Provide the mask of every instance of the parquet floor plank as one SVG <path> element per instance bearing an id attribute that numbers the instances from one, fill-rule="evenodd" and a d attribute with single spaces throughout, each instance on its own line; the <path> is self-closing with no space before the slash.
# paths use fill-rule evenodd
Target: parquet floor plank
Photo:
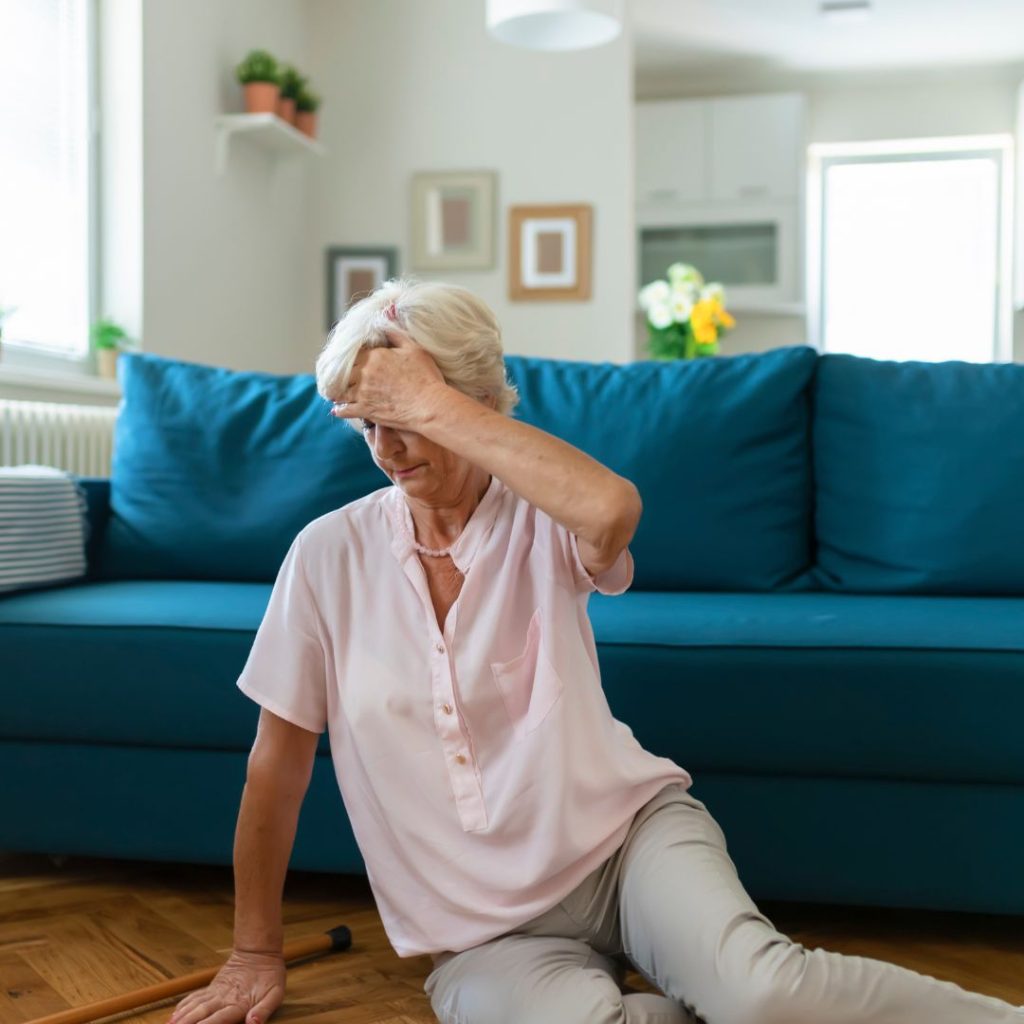
<path id="1" fill-rule="evenodd" d="M 55 861 L 43 854 L 0 853 L 0 1022 L 17 1024 L 223 963 L 233 945 L 234 873 L 229 866 L 152 863 L 72 857 Z M 352 947 L 344 952 L 311 956 L 289 963 L 286 998 L 271 1020 L 278 1024 L 436 1024 L 422 984 L 433 967 L 429 956 L 400 958 L 391 950 L 366 877 L 290 872 L 284 888 L 283 915 L 285 942 L 347 924 L 353 935 Z M 777 928 L 805 946 L 884 960 L 1017 1004 L 1024 1004 L 1024 930 L 1021 917 L 769 902 L 758 904 Z M 183 994 L 111 1018 L 102 1024 L 164 1024 Z M 656 991 L 634 970 L 626 974 L 625 991 Z"/>

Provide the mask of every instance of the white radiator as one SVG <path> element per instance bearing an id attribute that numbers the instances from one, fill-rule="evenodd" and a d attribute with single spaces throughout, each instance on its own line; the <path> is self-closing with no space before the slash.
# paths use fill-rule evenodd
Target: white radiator
<path id="1" fill-rule="evenodd" d="M 35 464 L 59 468 L 80 476 L 110 477 L 114 429 L 118 408 L 86 405 L 0 399 L 0 466 Z"/>

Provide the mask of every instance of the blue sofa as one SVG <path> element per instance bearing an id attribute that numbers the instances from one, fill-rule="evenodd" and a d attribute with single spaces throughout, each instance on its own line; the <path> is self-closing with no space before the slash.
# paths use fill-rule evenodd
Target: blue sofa
<path id="1" fill-rule="evenodd" d="M 1024 365 L 880 361 L 795 347 L 684 362 L 590 363 L 508 356 L 508 374 L 522 398 L 514 414 L 573 443 L 638 484 L 646 508 L 632 545 L 637 573 L 631 590 L 619 597 L 592 596 L 589 603 L 609 705 L 645 747 L 689 769 L 698 795 L 721 822 L 741 876 L 754 898 L 1013 913 L 1024 912 Z M 309 375 L 246 374 L 131 352 L 119 360 L 123 396 L 110 479 L 83 478 L 90 506 L 89 577 L 0 598 L 0 849 L 228 864 L 244 776 L 259 709 L 234 686 L 262 616 L 278 566 L 293 536 L 308 521 L 387 483 L 358 434 L 330 416 Z M 365 871 L 335 782 L 325 733 L 299 824 L 291 868 L 342 872 Z"/>

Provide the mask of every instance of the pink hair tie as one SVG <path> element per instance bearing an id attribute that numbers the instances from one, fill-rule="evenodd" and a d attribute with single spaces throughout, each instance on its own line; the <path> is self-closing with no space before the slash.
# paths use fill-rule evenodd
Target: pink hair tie
<path id="1" fill-rule="evenodd" d="M 395 321 L 397 320 L 397 314 L 395 302 L 393 300 L 385 310 L 385 315 L 388 320 Z"/>

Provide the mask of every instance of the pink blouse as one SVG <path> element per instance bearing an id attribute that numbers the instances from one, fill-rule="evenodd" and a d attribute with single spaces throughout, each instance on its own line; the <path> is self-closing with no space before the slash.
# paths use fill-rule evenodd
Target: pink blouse
<path id="1" fill-rule="evenodd" d="M 398 957 L 462 951 L 522 924 L 555 905 L 620 846 L 635 812 L 666 784 L 693 779 L 671 760 L 645 751 L 628 726 L 613 717 L 604 694 L 587 604 L 591 592 L 621 595 L 633 581 L 633 554 L 626 548 L 614 566 L 592 579 L 580 559 L 576 536 L 494 476 L 451 551 L 453 561 L 466 578 L 440 630 L 422 565 L 401 523 L 413 534 L 413 520 L 401 488 L 391 484 L 312 521 L 296 536 L 281 567 L 238 686 L 251 699 L 283 718 L 317 734 L 327 728 L 336 777 L 386 933 Z"/>

